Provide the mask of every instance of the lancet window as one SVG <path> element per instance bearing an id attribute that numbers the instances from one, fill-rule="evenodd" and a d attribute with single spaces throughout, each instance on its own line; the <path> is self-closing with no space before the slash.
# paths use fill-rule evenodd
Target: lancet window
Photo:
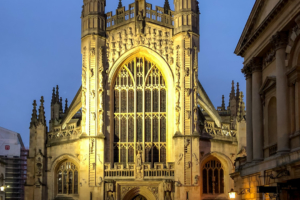
<path id="1" fill-rule="evenodd" d="M 71 162 L 67 161 L 63 163 L 62 163 L 59 168 L 57 172 L 57 193 L 60 194 L 78 194 L 78 168 Z"/>
<path id="2" fill-rule="evenodd" d="M 142 145 L 143 151 L 144 152 L 143 157 L 144 162 L 148 162 L 152 163 L 157 162 L 166 162 L 166 106 L 167 98 L 165 81 L 160 70 L 158 69 L 157 65 L 144 57 L 135 57 L 123 65 L 118 72 L 114 86 L 114 162 L 134 162 L 136 154 L 137 146 Z"/>
<path id="3" fill-rule="evenodd" d="M 206 194 L 219 194 L 224 193 L 224 170 L 222 165 L 220 161 L 216 159 L 212 159 L 205 164 L 203 168 L 203 175 L 202 173 L 203 179 L 203 193 Z"/>

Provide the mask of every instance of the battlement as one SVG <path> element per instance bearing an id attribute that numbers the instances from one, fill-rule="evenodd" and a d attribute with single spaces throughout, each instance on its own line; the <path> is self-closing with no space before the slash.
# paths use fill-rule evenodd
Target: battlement
<path id="1" fill-rule="evenodd" d="M 136 8 L 135 3 L 133 3 L 129 5 L 129 9 L 125 11 L 125 7 L 119 8 L 116 11 L 116 15 L 115 15 L 111 12 L 106 13 L 107 19 L 106 18 L 107 25 L 106 23 L 107 30 L 110 30 L 125 24 L 132 22 L 134 22 L 137 16 L 136 15 L 137 11 Z M 152 4 L 146 3 L 146 9 L 145 13 L 143 13 L 146 22 L 150 22 L 155 23 L 172 28 L 174 27 L 174 16 L 175 12 L 168 9 L 168 13 L 164 13 L 164 9 L 163 7 L 155 6 L 155 10 L 152 9 Z"/>

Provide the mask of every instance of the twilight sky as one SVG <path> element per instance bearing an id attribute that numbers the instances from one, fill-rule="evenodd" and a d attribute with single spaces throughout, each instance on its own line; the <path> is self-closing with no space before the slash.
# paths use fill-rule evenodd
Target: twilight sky
<path id="1" fill-rule="evenodd" d="M 71 102 L 81 84 L 81 59 L 80 46 L 81 22 L 80 17 L 83 0 L 54 0 L 50 1 L 32 0 L 2 0 L 0 10 L 0 70 L 0 126 L 21 134 L 25 146 L 29 147 L 29 127 L 31 116 L 33 99 L 37 100 L 39 105 L 40 96 L 45 96 L 46 121 L 50 120 L 50 105 L 53 86 L 60 85 L 60 95 Z M 220 106 L 222 93 L 224 94 L 227 106 L 231 85 L 231 81 L 240 82 L 241 91 L 245 92 L 245 80 L 243 75 L 240 71 L 243 66 L 243 59 L 233 53 L 255 1 L 255 0 L 200 0 L 200 42 L 201 50 L 199 56 L 199 79 L 215 107 Z M 106 11 L 115 11 L 119 0 L 107 0 Z M 147 0 L 154 5 L 163 6 L 165 0 Z M 129 5 L 134 0 L 122 0 L 127 10 Z M 169 0 L 172 10 L 174 9 L 173 2 Z"/>

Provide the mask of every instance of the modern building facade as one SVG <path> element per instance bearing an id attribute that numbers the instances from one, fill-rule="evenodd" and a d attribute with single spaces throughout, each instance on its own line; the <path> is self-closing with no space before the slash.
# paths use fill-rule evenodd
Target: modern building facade
<path id="1" fill-rule="evenodd" d="M 0 157 L 0 200 L 5 200 L 5 176 L 6 164 Z"/>
<path id="2" fill-rule="evenodd" d="M 159 199 L 228 199 L 228 193 L 233 186 L 233 180 L 228 175 L 234 171 L 234 161 L 237 156 L 245 157 L 245 107 L 242 94 L 239 90 L 239 86 L 232 83 L 232 88 L 228 102 L 230 106 L 225 106 L 224 96 L 220 107 L 214 107 L 198 79 L 199 25 L 199 6 L 196 0 L 174 1 L 175 11 L 170 10 L 169 2 L 166 0 L 164 7 L 155 7 L 143 0 L 136 0 L 125 9 L 120 2 L 115 14 L 105 12 L 106 0 L 85 0 L 81 14 L 82 24 L 82 48 L 82 84 L 69 107 L 66 100 L 65 109 L 57 86 L 53 91 L 51 103 L 51 117 L 48 130 L 45 117 L 44 100 L 42 96 L 38 112 L 36 100 L 34 101 L 30 129 L 30 144 L 28 160 L 28 174 L 25 190 L 25 200 L 81 199 L 99 200 L 106 199 L 146 199 L 150 200 Z"/>
<path id="3" fill-rule="evenodd" d="M 5 200 L 24 200 L 24 185 L 26 180 L 27 172 L 27 159 L 28 149 L 25 148 L 21 137 L 19 133 L 14 132 L 1 127 L 0 128 L 0 157 L 2 161 L 6 163 L 5 168 L 5 184 L 3 184 L 5 187 Z"/>
<path id="4" fill-rule="evenodd" d="M 237 55 L 244 57 L 244 66 L 242 70 L 246 77 L 247 87 L 246 101 L 247 107 L 247 159 L 241 162 L 239 159 L 236 165 L 236 172 L 231 175 L 235 182 L 235 190 L 242 194 L 238 195 L 238 199 L 271 199 L 277 197 L 281 199 L 299 199 L 300 177 L 300 142 L 299 138 L 300 124 L 300 101 L 299 97 L 300 87 L 299 83 L 300 45 L 300 1 L 282 0 L 271 0 L 269 1 L 257 0 L 253 8 L 241 37 L 235 51 Z M 278 187 L 276 193 L 258 193 L 257 186 L 263 186 Z"/>

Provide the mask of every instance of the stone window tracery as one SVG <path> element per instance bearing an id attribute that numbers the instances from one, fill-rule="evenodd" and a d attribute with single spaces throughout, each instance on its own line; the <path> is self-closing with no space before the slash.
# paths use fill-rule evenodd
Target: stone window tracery
<path id="1" fill-rule="evenodd" d="M 220 161 L 216 159 L 211 159 L 213 160 L 210 160 L 206 163 L 205 164 L 202 171 L 203 181 L 203 193 L 206 194 L 220 194 L 224 193 L 224 170 L 222 165 Z"/>
<path id="2" fill-rule="evenodd" d="M 114 162 L 134 162 L 135 153 L 137 149 L 137 144 L 142 144 L 144 153 L 143 158 L 144 162 L 166 162 L 166 101 L 167 103 L 166 94 L 167 90 L 166 89 L 165 81 L 160 70 L 158 69 L 156 64 L 144 57 L 135 57 L 128 62 L 122 65 L 116 77 L 114 88 Z"/>
<path id="3" fill-rule="evenodd" d="M 57 190 L 58 194 L 78 194 L 78 169 L 76 165 L 69 161 L 65 161 L 67 162 L 62 163 L 58 169 L 57 174 Z"/>

